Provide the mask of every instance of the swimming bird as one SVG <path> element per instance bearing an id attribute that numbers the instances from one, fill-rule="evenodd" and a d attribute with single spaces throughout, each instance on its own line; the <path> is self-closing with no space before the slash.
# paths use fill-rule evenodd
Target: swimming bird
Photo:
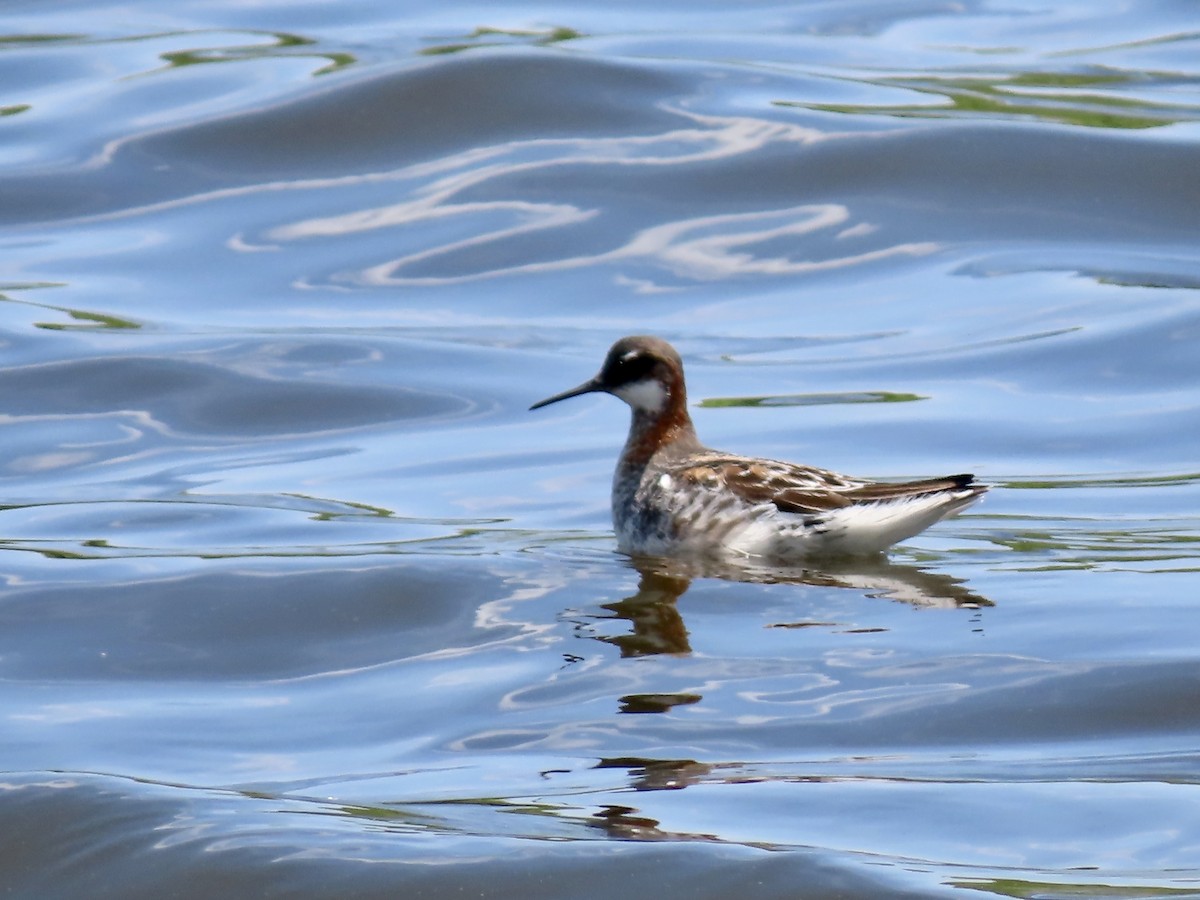
<path id="1" fill-rule="evenodd" d="M 988 489 L 967 473 L 899 483 L 875 482 L 801 464 L 729 454 L 707 448 L 699 441 L 688 408 L 682 358 L 668 342 L 652 336 L 628 336 L 614 343 L 597 375 L 578 386 L 533 404 L 532 410 L 587 393 L 604 392 L 622 399 L 632 410 L 630 430 L 612 480 L 612 514 L 619 550 L 630 555 L 709 555 L 761 558 L 777 562 L 797 562 L 816 556 L 860 556 L 877 554 L 976 502 Z"/>

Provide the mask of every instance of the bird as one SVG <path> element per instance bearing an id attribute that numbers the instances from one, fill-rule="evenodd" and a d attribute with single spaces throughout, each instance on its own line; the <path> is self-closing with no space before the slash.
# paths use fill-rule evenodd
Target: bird
<path id="1" fill-rule="evenodd" d="M 632 410 L 628 437 L 616 465 L 612 485 L 612 516 L 618 551 L 633 556 L 695 556 L 732 559 L 751 558 L 782 564 L 806 562 L 816 557 L 873 557 L 978 501 L 989 489 L 969 473 L 895 483 L 873 481 L 796 463 L 731 454 L 711 449 L 701 443 L 688 410 L 683 360 L 667 341 L 651 336 L 623 336 L 612 345 L 599 372 L 586 382 L 531 405 L 531 411 L 574 397 L 601 391 L 623 400 Z"/>

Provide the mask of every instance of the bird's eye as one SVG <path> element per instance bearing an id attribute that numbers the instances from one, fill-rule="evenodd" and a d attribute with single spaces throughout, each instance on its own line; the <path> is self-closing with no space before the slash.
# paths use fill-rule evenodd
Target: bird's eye
<path id="1" fill-rule="evenodd" d="M 618 359 L 618 369 L 619 377 L 622 382 L 631 382 L 639 380 L 649 374 L 654 364 L 653 359 L 645 354 L 637 350 L 632 350 Z"/>

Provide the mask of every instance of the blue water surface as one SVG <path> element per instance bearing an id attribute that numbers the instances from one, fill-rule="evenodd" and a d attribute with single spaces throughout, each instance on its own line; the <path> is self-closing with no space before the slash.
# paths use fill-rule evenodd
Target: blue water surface
<path id="1" fill-rule="evenodd" d="M 1200 471 L 1200 22 L 1192 2 L 857 2 L 454 4 L 449 3 L 10 2 L 0 32 L 0 722 L 0 883 L 11 897 L 613 896 L 643 891 L 682 897 L 1200 897 Z M 607 492 L 629 413 L 598 394 L 529 414 L 530 403 L 589 378 L 614 339 L 630 332 L 662 335 L 684 354 L 696 427 L 710 445 L 888 479 L 971 471 L 993 486 L 984 504 L 897 547 L 888 560 L 787 569 L 629 559 L 615 552 Z"/>

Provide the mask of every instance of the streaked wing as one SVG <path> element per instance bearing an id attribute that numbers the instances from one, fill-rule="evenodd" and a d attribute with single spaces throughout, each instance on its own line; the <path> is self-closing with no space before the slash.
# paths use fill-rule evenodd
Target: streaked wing
<path id="1" fill-rule="evenodd" d="M 846 493 L 867 487 L 867 483 L 825 470 L 770 460 L 758 460 L 735 456 L 713 454 L 697 463 L 695 458 L 672 474 L 684 483 L 715 490 L 726 489 L 743 501 L 753 506 L 772 504 L 781 511 L 803 515 L 820 513 L 850 505 L 853 501 L 847 498 Z"/>
<path id="2" fill-rule="evenodd" d="M 981 486 L 973 485 L 973 476 L 964 474 L 902 483 L 877 483 L 853 479 L 828 470 L 771 460 L 762 460 L 712 453 L 698 462 L 694 457 L 671 474 L 685 484 L 717 490 L 724 489 L 753 506 L 771 504 L 783 512 L 805 515 L 813 515 L 860 504 L 868 504 L 921 496 L 945 491 L 982 490 Z"/>

